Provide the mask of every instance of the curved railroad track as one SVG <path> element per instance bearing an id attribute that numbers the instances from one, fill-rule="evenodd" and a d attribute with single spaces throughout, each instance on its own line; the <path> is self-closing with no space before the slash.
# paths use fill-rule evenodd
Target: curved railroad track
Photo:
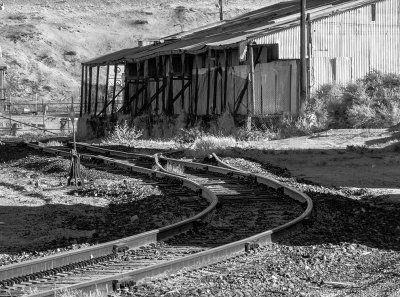
<path id="1" fill-rule="evenodd" d="M 169 158 L 159 155 L 150 155 L 124 152 L 78 143 L 77 147 L 90 153 L 81 153 L 82 162 L 92 162 L 92 166 L 110 166 L 151 177 L 163 184 L 168 184 L 180 190 L 175 193 L 182 202 L 191 203 L 200 197 L 209 203 L 208 207 L 200 213 L 189 219 L 155 230 L 91 247 L 38 259 L 0 267 L 0 283 L 4 289 L 0 296 L 19 296 L 27 292 L 34 296 L 54 296 L 54 288 L 80 289 L 86 292 L 100 291 L 110 292 L 122 289 L 126 291 L 133 290 L 136 283 L 144 279 L 169 276 L 183 268 L 190 269 L 197 268 L 221 261 L 243 251 L 267 244 L 301 226 L 302 222 L 311 215 L 312 201 L 308 196 L 277 181 L 260 175 L 248 173 L 228 166 L 214 155 L 215 165 L 190 162 Z M 33 144 L 28 145 L 33 148 L 64 157 L 70 157 L 69 149 L 44 147 Z M 152 169 L 156 163 L 157 170 Z M 175 173 L 167 171 L 171 168 Z"/>

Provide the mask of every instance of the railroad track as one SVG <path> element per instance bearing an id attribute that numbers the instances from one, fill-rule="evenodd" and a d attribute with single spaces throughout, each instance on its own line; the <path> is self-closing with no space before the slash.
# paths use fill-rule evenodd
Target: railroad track
<path id="1" fill-rule="evenodd" d="M 140 280 L 151 277 L 167 276 L 183 268 L 197 268 L 223 260 L 244 250 L 248 250 L 271 242 L 301 225 L 303 220 L 311 216 L 312 202 L 309 197 L 272 179 L 230 168 L 214 155 L 214 160 L 218 166 L 184 161 L 156 155 L 149 155 L 107 150 L 99 147 L 78 143 L 79 148 L 96 154 L 81 154 L 83 162 L 94 161 L 102 166 L 112 166 L 158 179 L 162 183 L 172 183 L 173 188 L 180 186 L 189 189 L 189 193 L 179 197 L 184 201 L 191 202 L 201 197 L 209 202 L 209 206 L 203 211 L 192 218 L 160 229 L 96 246 L 41 259 L 0 267 L 0 277 L 4 290 L 3 296 L 19 296 L 27 292 L 34 296 L 54 296 L 54 288 L 80 289 L 87 292 L 99 291 L 110 292 L 118 290 L 122 287 L 127 291 L 134 290 L 134 285 Z M 32 148 L 70 158 L 69 150 L 62 148 L 48 148 L 30 144 Z M 175 173 L 171 174 L 166 168 L 174 169 Z M 155 163 L 159 170 L 152 170 Z"/>

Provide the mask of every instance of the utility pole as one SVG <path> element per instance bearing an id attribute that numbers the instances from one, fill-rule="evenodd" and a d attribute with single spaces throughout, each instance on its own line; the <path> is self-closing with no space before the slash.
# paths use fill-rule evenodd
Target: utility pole
<path id="1" fill-rule="evenodd" d="M 220 21 L 223 21 L 223 0 L 219 0 L 220 17 Z"/>
<path id="2" fill-rule="evenodd" d="M 300 20 L 301 18 L 300 31 L 300 88 L 300 115 L 304 113 L 305 104 L 308 99 L 308 77 L 307 54 L 307 48 L 306 43 L 307 45 L 306 10 L 306 0 L 301 0 L 301 13 Z"/>

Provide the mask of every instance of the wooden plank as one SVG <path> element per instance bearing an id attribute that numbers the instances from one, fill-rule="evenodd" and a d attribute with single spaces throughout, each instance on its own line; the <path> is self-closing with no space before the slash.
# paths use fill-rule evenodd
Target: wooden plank
<path id="1" fill-rule="evenodd" d="M 138 97 L 141 92 L 139 92 L 139 86 L 140 80 L 139 82 L 140 68 L 140 64 L 138 61 L 136 64 L 137 71 L 136 86 L 136 91 L 135 95 L 137 96 L 135 102 L 134 114 L 135 116 L 138 110 L 138 103 L 139 99 Z M 133 101 L 131 100 L 130 100 L 131 102 Z M 132 100 L 132 97 L 131 98 Z"/>
<path id="2" fill-rule="evenodd" d="M 85 103 L 84 112 L 86 115 L 87 111 L 87 104 L 88 88 L 88 66 L 85 66 Z"/>
<path id="3" fill-rule="evenodd" d="M 208 65 L 207 80 L 207 102 L 206 109 L 207 109 L 206 113 L 208 116 L 209 112 L 210 106 L 209 107 L 210 101 L 210 91 L 211 85 L 210 87 L 211 79 L 211 51 L 209 48 L 207 58 Z"/>
<path id="4" fill-rule="evenodd" d="M 88 108 L 87 113 L 89 114 L 91 113 L 92 97 L 92 77 L 93 71 L 92 71 L 93 69 L 91 65 L 89 68 L 89 87 L 88 104 Z"/>
<path id="5" fill-rule="evenodd" d="M 106 84 L 105 91 L 104 106 L 105 108 L 108 104 L 107 102 L 108 100 L 108 95 L 109 79 L 109 65 L 107 65 L 106 76 Z M 108 109 L 104 108 L 104 116 L 107 116 L 107 110 Z"/>
<path id="6" fill-rule="evenodd" d="M 196 78 L 195 91 L 195 103 L 194 101 L 195 107 L 194 114 L 197 115 L 198 109 L 198 100 L 199 84 L 199 70 L 197 66 L 196 69 L 196 73 L 195 80 Z"/>
<path id="7" fill-rule="evenodd" d="M 143 111 L 147 110 L 158 97 L 159 95 L 166 86 L 166 85 L 163 84 L 150 99 L 148 103 L 144 106 L 142 106 L 142 107 L 138 113 L 136 114 L 140 115 Z"/>
<path id="8" fill-rule="evenodd" d="M 81 92 L 80 109 L 80 117 L 82 117 L 83 111 L 84 94 L 84 66 L 82 65 L 81 82 Z"/>
<path id="9" fill-rule="evenodd" d="M 99 82 L 99 78 L 100 66 L 97 66 L 96 79 L 96 84 L 95 101 L 95 105 L 94 109 L 95 108 L 94 112 L 95 116 L 97 114 L 98 104 L 98 98 Z"/>
<path id="10" fill-rule="evenodd" d="M 123 92 L 126 87 L 125 85 L 115 96 L 114 98 L 107 103 L 99 114 L 99 115 L 104 112 L 104 111 L 110 104 L 114 105 L 114 103 L 113 103 L 118 96 Z M 118 112 L 122 111 L 123 107 L 121 107 L 118 111 Z"/>
<path id="11" fill-rule="evenodd" d="M 224 98 L 223 102 L 223 106 L 221 109 L 221 113 L 222 113 L 226 110 L 227 106 L 227 94 L 228 76 L 228 55 L 227 50 L 224 51 L 225 57 L 225 64 L 224 81 L 224 89 L 223 94 Z"/>
<path id="12" fill-rule="evenodd" d="M 156 101 L 155 114 L 158 114 L 159 112 L 159 97 L 160 91 L 159 93 L 160 88 L 159 77 L 159 66 L 160 58 L 158 55 L 156 58 L 156 93 L 158 94 L 156 98 Z M 164 88 L 163 89 L 164 91 Z"/>
<path id="13" fill-rule="evenodd" d="M 118 68 L 117 64 L 115 64 L 114 67 L 114 79 L 113 94 L 113 98 L 111 102 L 112 102 L 111 113 L 112 114 L 114 113 L 115 109 L 116 89 L 117 74 Z"/>
<path id="14" fill-rule="evenodd" d="M 188 81 L 179 92 L 172 100 L 172 104 L 175 103 L 175 102 L 185 91 L 189 86 L 191 84 L 191 80 L 189 79 Z"/>
<path id="15" fill-rule="evenodd" d="M 235 110 L 234 113 L 236 115 L 239 109 L 243 99 L 248 87 L 249 82 L 250 81 L 246 80 L 245 84 L 239 95 L 238 100 L 236 104 Z"/>
<path id="16" fill-rule="evenodd" d="M 184 78 L 185 70 L 185 53 L 181 54 L 182 71 L 181 76 L 182 74 L 181 81 L 181 86 L 183 90 L 185 87 L 185 82 Z M 184 109 L 184 92 L 182 92 L 181 95 L 181 104 L 182 112 Z"/>
<path id="17" fill-rule="evenodd" d="M 168 87 L 166 76 L 167 76 L 166 69 L 166 61 L 165 56 L 162 56 L 161 59 L 161 61 L 163 69 L 163 84 L 164 84 Z M 162 103 L 161 101 L 162 107 L 162 112 L 163 114 L 166 110 L 165 104 L 166 98 L 166 88 L 163 88 L 162 93 Z"/>

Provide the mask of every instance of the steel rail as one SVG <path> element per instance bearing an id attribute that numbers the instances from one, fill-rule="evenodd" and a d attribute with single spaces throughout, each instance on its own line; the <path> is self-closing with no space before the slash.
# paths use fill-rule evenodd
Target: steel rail
<path id="1" fill-rule="evenodd" d="M 44 258 L 36 259 L 0 267 L 0 281 L 15 278 L 22 276 L 53 269 L 75 263 L 112 254 L 120 249 L 135 248 L 148 244 L 164 240 L 170 237 L 186 231 L 192 228 L 195 223 L 205 218 L 216 206 L 218 199 L 215 194 L 205 187 L 190 180 L 166 173 L 132 165 L 101 156 L 82 155 L 83 158 L 95 158 L 119 168 L 128 169 L 129 171 L 144 174 L 154 178 L 167 178 L 180 181 L 182 186 L 199 192 L 200 195 L 207 200 L 210 204 L 205 210 L 188 219 L 161 228 L 113 241 L 76 250 L 61 253 Z M 28 144 L 29 147 L 49 153 L 70 158 L 70 153 L 65 151 L 44 147 L 34 144 Z"/>
<path id="2" fill-rule="evenodd" d="M 136 282 L 145 278 L 166 277 L 174 273 L 183 268 L 190 269 L 198 268 L 204 266 L 221 261 L 232 256 L 237 253 L 247 249 L 251 244 L 264 245 L 274 242 L 279 238 L 289 233 L 302 227 L 302 222 L 311 215 L 313 204 L 312 200 L 307 195 L 274 179 L 256 174 L 252 174 L 232 167 L 228 168 L 167 158 L 156 155 L 155 158 L 156 162 L 161 168 L 162 174 L 167 174 L 165 169 L 161 166 L 160 160 L 177 163 L 183 166 L 206 171 L 212 173 L 217 173 L 242 178 L 252 179 L 257 183 L 262 184 L 277 190 L 283 190 L 282 193 L 293 199 L 302 202 L 305 206 L 305 210 L 301 215 L 289 222 L 272 229 L 244 239 L 178 259 L 171 261 L 135 270 L 130 272 L 118 274 L 109 277 L 72 285 L 64 289 L 78 289 L 86 292 L 93 293 L 97 291 L 106 292 L 111 292 L 116 288 L 118 283 L 123 283 Z M 128 168 L 134 166 L 129 164 L 107 158 L 110 163 L 117 167 Z M 33 295 L 35 297 L 54 296 L 54 290 Z"/>

